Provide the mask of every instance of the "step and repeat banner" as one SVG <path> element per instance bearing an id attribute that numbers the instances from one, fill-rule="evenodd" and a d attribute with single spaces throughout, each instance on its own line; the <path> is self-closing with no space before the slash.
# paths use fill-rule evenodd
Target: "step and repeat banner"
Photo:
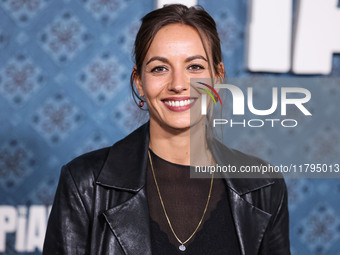
<path id="1" fill-rule="evenodd" d="M 129 80 L 133 65 L 132 50 L 135 36 L 140 24 L 140 18 L 151 10 L 168 2 L 148 0 L 1 0 L 0 5 L 0 254 L 41 254 L 48 217 L 58 181 L 61 166 L 73 158 L 86 152 L 111 145 L 142 124 L 147 116 L 136 106 L 131 97 Z M 243 87 L 244 97 L 251 92 L 253 107 L 246 106 L 252 111 L 264 116 L 260 110 L 269 109 L 274 96 L 279 104 L 274 109 L 279 114 L 274 118 L 258 117 L 219 120 L 215 125 L 225 128 L 224 142 L 229 146 L 265 159 L 273 164 L 286 166 L 301 172 L 306 170 L 314 172 L 332 168 L 334 173 L 326 178 L 315 178 L 304 175 L 299 178 L 286 178 L 289 196 L 291 254 L 305 255 L 318 254 L 340 255 L 340 180 L 335 168 L 340 162 L 340 120 L 338 99 L 340 95 L 340 56 L 335 53 L 340 53 L 340 12 L 337 0 L 199 0 L 183 2 L 189 5 L 200 4 L 212 15 L 218 25 L 228 83 Z M 297 91 L 303 96 L 297 101 L 282 101 L 286 86 L 306 89 Z M 289 114 L 282 111 L 282 103 L 296 106 Z M 261 105 L 261 96 L 270 95 L 269 105 Z"/>

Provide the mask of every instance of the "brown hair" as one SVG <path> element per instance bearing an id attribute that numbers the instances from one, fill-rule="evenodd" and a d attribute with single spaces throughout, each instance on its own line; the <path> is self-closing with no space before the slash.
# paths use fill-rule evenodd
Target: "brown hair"
<path id="1" fill-rule="evenodd" d="M 224 76 L 219 69 L 219 64 L 222 60 L 222 56 L 220 42 L 215 21 L 201 6 L 188 8 L 187 6 L 180 4 L 172 4 L 170 5 L 166 5 L 162 8 L 154 10 L 146 15 L 141 19 L 142 23 L 136 37 L 134 47 L 134 56 L 136 68 L 132 73 L 130 79 L 130 83 L 134 100 L 138 105 L 136 98 L 141 99 L 133 84 L 135 75 L 141 75 L 142 64 L 152 42 L 157 32 L 163 27 L 170 24 L 174 24 L 178 23 L 190 26 L 197 30 L 201 38 L 205 52 L 208 57 L 208 61 L 212 69 L 217 74 Z"/>

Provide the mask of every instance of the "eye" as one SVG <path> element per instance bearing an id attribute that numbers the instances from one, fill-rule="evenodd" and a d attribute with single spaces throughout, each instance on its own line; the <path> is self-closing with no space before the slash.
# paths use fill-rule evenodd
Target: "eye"
<path id="1" fill-rule="evenodd" d="M 166 72 L 167 70 L 167 68 L 163 66 L 158 66 L 154 67 L 151 71 L 151 72 L 158 73 Z"/>
<path id="2" fill-rule="evenodd" d="M 193 64 L 192 66 L 191 64 L 188 68 L 189 70 L 196 71 L 204 70 L 205 69 L 202 65 Z"/>

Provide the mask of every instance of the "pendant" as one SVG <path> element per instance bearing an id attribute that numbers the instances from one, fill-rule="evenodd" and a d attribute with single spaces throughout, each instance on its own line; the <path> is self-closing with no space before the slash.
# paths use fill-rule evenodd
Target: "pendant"
<path id="1" fill-rule="evenodd" d="M 186 249 L 186 248 L 182 243 L 179 247 L 180 252 L 181 251 L 185 251 Z"/>

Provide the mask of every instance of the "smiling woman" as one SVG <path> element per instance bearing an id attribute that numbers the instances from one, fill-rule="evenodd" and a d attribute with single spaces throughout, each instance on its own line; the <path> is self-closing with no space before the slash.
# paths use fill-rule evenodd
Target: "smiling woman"
<path id="1" fill-rule="evenodd" d="M 196 29 L 190 26 L 182 24 L 170 24 L 160 29 L 155 36 L 144 59 L 141 69 L 140 74 L 135 74 L 135 84 L 140 95 L 145 97 L 146 102 L 148 106 L 150 117 L 150 132 L 164 136 L 163 132 L 170 133 L 177 133 L 180 129 L 182 134 L 187 133 L 196 125 L 205 121 L 204 117 L 200 115 L 200 103 L 196 102 L 200 100 L 199 94 L 194 92 L 190 89 L 191 85 L 190 78 L 205 78 L 210 77 L 210 69 L 206 54 L 199 34 Z M 152 136 L 150 136 L 151 148 L 159 153 L 163 154 L 160 150 L 166 147 L 152 148 L 159 145 L 157 141 L 154 145 Z M 190 158 L 178 151 L 184 159 L 177 163 L 190 164 Z M 189 140 L 190 136 L 185 135 Z M 177 145 L 177 141 L 173 140 Z M 167 159 L 167 155 L 163 156 Z M 169 158 L 170 161 L 175 160 Z M 174 139 L 178 137 L 177 134 Z"/>
<path id="2" fill-rule="evenodd" d="M 202 91 L 193 80 L 209 78 L 211 84 L 224 77 L 221 49 L 215 22 L 206 11 L 198 7 L 187 7 L 176 3 L 151 12 L 144 17 L 135 42 L 135 64 L 131 77 L 132 91 L 140 108 L 146 103 L 149 113 L 149 121 L 122 140 L 112 146 L 80 156 L 63 167 L 46 234 L 43 254 L 206 254 L 281 255 L 290 254 L 288 226 L 287 194 L 284 181 L 280 176 L 268 174 L 257 178 L 235 179 L 228 175 L 210 175 L 206 178 L 190 178 L 190 166 L 233 166 L 236 170 L 243 166 L 261 166 L 267 164 L 262 160 L 228 148 L 207 135 L 206 116 L 201 114 Z"/>

